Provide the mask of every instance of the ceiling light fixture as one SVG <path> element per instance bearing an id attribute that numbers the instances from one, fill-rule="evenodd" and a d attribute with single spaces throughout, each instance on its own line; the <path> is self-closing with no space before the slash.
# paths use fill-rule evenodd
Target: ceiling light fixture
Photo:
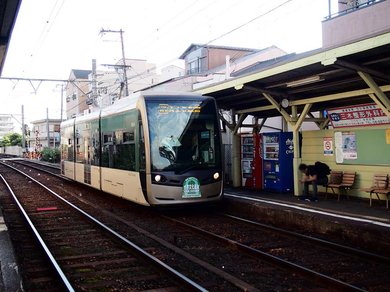
<path id="1" fill-rule="evenodd" d="M 316 75 L 306 78 L 289 82 L 286 83 L 287 87 L 295 87 L 312 83 L 316 83 L 317 82 L 325 80 L 323 79 L 318 75 Z"/>

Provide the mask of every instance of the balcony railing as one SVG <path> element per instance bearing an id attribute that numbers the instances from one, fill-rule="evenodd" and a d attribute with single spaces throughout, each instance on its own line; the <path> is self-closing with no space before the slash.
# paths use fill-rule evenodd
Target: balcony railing
<path id="1" fill-rule="evenodd" d="M 326 20 L 339 16 L 347 14 L 356 11 L 356 10 L 365 8 L 377 3 L 382 2 L 387 0 L 354 0 L 350 1 L 346 0 L 342 1 L 342 0 L 338 2 L 345 5 L 346 9 L 337 12 L 329 15 L 325 17 Z"/>

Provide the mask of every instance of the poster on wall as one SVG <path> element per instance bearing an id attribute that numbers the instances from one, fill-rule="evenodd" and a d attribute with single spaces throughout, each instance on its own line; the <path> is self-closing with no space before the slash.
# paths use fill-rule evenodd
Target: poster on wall
<path id="1" fill-rule="evenodd" d="M 324 137 L 323 146 L 324 156 L 333 156 L 334 151 L 333 148 L 333 141 L 332 137 Z"/>
<path id="2" fill-rule="evenodd" d="M 346 160 L 356 160 L 358 157 L 357 149 L 356 136 L 355 132 L 336 132 L 334 133 L 335 137 L 335 149 L 336 163 L 343 163 L 345 159 Z"/>
<path id="3" fill-rule="evenodd" d="M 390 144 L 390 129 L 386 129 L 386 144 Z"/>
<path id="4" fill-rule="evenodd" d="M 359 105 L 328 109 L 327 112 L 330 119 L 331 123 L 334 128 L 350 127 L 363 126 L 374 126 L 390 124 L 390 118 L 374 103 L 367 104 L 363 104 Z"/>
<path id="5" fill-rule="evenodd" d="M 343 163 L 344 160 L 343 159 L 342 141 L 342 132 L 336 132 L 334 133 L 335 149 L 336 159 L 336 163 Z"/>

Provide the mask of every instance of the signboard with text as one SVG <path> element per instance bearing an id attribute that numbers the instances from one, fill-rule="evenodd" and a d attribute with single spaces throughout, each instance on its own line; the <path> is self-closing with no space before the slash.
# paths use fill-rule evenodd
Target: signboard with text
<path id="1" fill-rule="evenodd" d="M 334 151 L 333 148 L 333 141 L 332 137 L 324 137 L 323 144 L 324 157 L 325 156 L 333 156 Z"/>
<path id="2" fill-rule="evenodd" d="M 331 123 L 334 128 L 350 127 L 363 126 L 374 126 L 381 125 L 390 124 L 390 118 L 374 103 L 369 103 L 371 104 L 366 104 L 329 109 L 327 112 L 330 119 Z"/>

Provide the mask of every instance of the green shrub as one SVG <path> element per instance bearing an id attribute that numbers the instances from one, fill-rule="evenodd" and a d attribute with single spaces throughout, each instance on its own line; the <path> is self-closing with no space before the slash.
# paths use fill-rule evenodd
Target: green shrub
<path id="1" fill-rule="evenodd" d="M 59 163 L 60 161 L 60 151 L 58 148 L 54 148 L 56 149 L 46 147 L 42 150 L 41 155 L 41 160 L 44 161 L 55 163 Z"/>

